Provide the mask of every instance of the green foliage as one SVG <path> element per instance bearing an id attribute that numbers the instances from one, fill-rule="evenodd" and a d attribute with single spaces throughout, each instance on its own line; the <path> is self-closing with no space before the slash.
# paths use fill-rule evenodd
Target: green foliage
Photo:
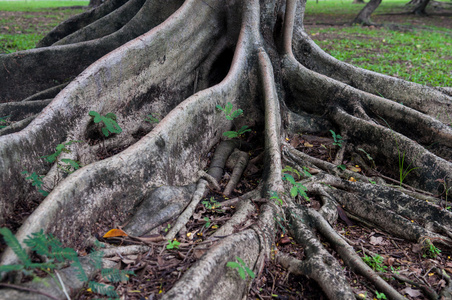
<path id="1" fill-rule="evenodd" d="M 406 167 L 404 166 L 405 160 L 405 154 L 407 153 L 403 152 L 402 155 L 400 150 L 399 149 L 397 141 L 396 143 L 398 152 L 399 168 L 399 181 L 401 186 L 403 182 L 407 175 L 414 170 L 418 169 L 420 167 L 416 167 L 410 168 L 411 164 L 411 163 Z"/>
<path id="2" fill-rule="evenodd" d="M 169 240 L 168 242 L 168 246 L 167 244 L 166 249 L 170 250 L 173 249 L 178 249 L 180 244 L 182 244 L 176 240 Z"/>
<path id="3" fill-rule="evenodd" d="M 383 265 L 384 258 L 379 255 L 371 256 L 364 255 L 364 256 L 362 259 L 365 263 L 375 271 L 380 272 L 385 272 L 387 268 L 387 267 Z"/>
<path id="4" fill-rule="evenodd" d="M 97 124 L 98 123 L 103 122 L 105 127 L 102 127 L 102 133 L 103 133 L 105 137 L 107 137 L 112 133 L 116 133 L 118 134 L 122 132 L 122 128 L 120 127 L 116 121 L 117 118 L 115 114 L 111 113 L 107 113 L 105 116 L 101 116 L 98 112 L 93 111 L 89 111 L 89 115 L 93 117 L 93 121 Z"/>
<path id="5" fill-rule="evenodd" d="M 151 114 L 147 115 L 145 119 L 145 121 L 146 121 L 152 124 L 157 123 L 161 122 L 160 121 L 158 117 L 158 114 L 156 114 L 155 118 L 154 116 L 151 112 Z"/>
<path id="6" fill-rule="evenodd" d="M 201 202 L 205 207 L 205 208 L 210 210 L 214 210 L 221 206 L 219 202 L 216 201 L 214 197 L 212 197 L 208 200 L 204 200 Z"/>
<path id="7" fill-rule="evenodd" d="M 377 299 L 387 299 L 386 295 L 384 293 L 380 293 L 377 291 L 376 290 L 376 295 Z"/>
<path id="8" fill-rule="evenodd" d="M 65 153 L 69 153 L 72 151 L 66 148 L 66 146 L 68 146 L 74 143 L 78 143 L 82 141 L 80 141 L 72 140 L 62 144 L 58 144 L 56 148 L 55 147 L 55 152 L 49 155 L 43 156 L 40 158 L 44 158 L 47 162 L 52 163 L 56 160 L 59 155 L 64 152 Z"/>
<path id="9" fill-rule="evenodd" d="M 334 140 L 333 145 L 335 145 L 339 147 L 342 147 L 343 138 L 339 135 L 334 132 L 333 130 L 328 130 L 331 132 L 333 139 Z"/>
<path id="10" fill-rule="evenodd" d="M 227 120 L 233 120 L 243 114 L 243 110 L 239 109 L 232 111 L 233 107 L 232 103 L 228 102 L 224 108 L 219 105 L 216 105 L 216 108 L 224 112 Z"/>
<path id="11" fill-rule="evenodd" d="M 210 217 L 205 217 L 202 219 L 206 222 L 204 226 L 206 227 L 204 228 L 209 228 L 211 224 L 211 222 L 209 218 Z"/>
<path id="12" fill-rule="evenodd" d="M 31 275 L 37 278 L 32 271 L 39 269 L 46 272 L 53 277 L 52 271 L 58 267 L 58 264 L 62 266 L 68 263 L 77 270 L 76 276 L 81 281 L 87 283 L 94 293 L 110 297 L 119 298 L 118 294 L 114 291 L 114 287 L 105 285 L 94 281 L 90 281 L 83 268 L 80 262 L 76 251 L 71 248 L 64 248 L 59 240 L 50 234 L 44 234 L 43 230 L 33 233 L 25 238 L 24 242 L 30 250 L 35 252 L 39 255 L 47 258 L 45 263 L 36 263 L 32 262 L 26 251 L 22 247 L 16 238 L 8 228 L 0 228 L 0 233 L 3 237 L 6 243 L 19 258 L 22 264 L 10 265 L 0 265 L 0 272 L 21 271 L 27 275 Z M 91 262 L 97 270 L 101 270 L 101 276 L 111 282 L 128 281 L 128 275 L 134 274 L 132 270 L 102 269 L 102 262 L 103 252 L 97 251 L 90 254 Z"/>
<path id="13" fill-rule="evenodd" d="M 6 119 L 10 116 L 6 116 L 4 117 L 0 117 L 0 129 L 7 127 L 7 123 L 8 123 Z"/>
<path id="14" fill-rule="evenodd" d="M 428 245 L 425 249 L 424 247 L 424 252 L 423 257 L 425 258 L 430 257 L 428 258 L 433 258 L 433 259 L 437 257 L 441 252 L 441 250 L 435 246 L 429 241 L 427 241 Z"/>
<path id="15" fill-rule="evenodd" d="M 61 159 L 61 162 L 65 164 L 66 165 L 60 164 L 58 164 L 58 167 L 64 171 L 64 172 L 69 174 L 72 173 L 80 168 L 81 168 L 80 162 L 72 160 L 73 159 Z"/>
<path id="16" fill-rule="evenodd" d="M 292 186 L 290 190 L 290 193 L 293 198 L 297 197 L 298 195 L 303 196 L 307 201 L 311 201 L 310 200 L 306 193 L 307 189 L 307 188 L 300 183 L 296 182 L 292 175 L 291 175 L 284 173 L 283 176 L 283 180 L 286 180 L 292 184 Z"/>
<path id="17" fill-rule="evenodd" d="M 38 190 L 38 192 L 42 194 L 45 197 L 50 193 L 46 191 L 41 187 L 43 187 L 43 183 L 42 178 L 45 176 L 41 175 L 37 175 L 36 171 L 31 174 L 29 174 L 29 172 L 25 170 L 21 173 L 28 176 L 24 179 L 29 180 L 32 182 L 32 186 L 35 186 Z"/>
<path id="18" fill-rule="evenodd" d="M 243 260 L 240 257 L 236 256 L 238 263 L 236 262 L 227 262 L 227 267 L 234 268 L 236 268 L 238 272 L 240 277 L 244 280 L 246 279 L 246 274 L 253 279 L 255 278 L 255 275 L 253 271 L 247 267 Z"/>
<path id="19" fill-rule="evenodd" d="M 282 206 L 283 206 L 283 202 L 282 199 L 281 199 L 276 191 L 269 191 L 270 199 L 275 199 L 275 202 L 278 206 L 278 204 Z"/>
<path id="20" fill-rule="evenodd" d="M 297 172 L 299 171 L 289 166 L 285 166 L 283 170 L 282 168 L 282 173 L 289 172 L 296 174 L 297 174 L 299 180 L 301 177 L 301 176 L 299 172 Z"/>
<path id="21" fill-rule="evenodd" d="M 340 165 L 338 165 L 337 168 L 343 171 L 346 170 L 346 165 L 342 164 Z"/>
<path id="22" fill-rule="evenodd" d="M 246 126 L 242 126 L 238 131 L 228 131 L 223 133 L 223 135 L 229 138 L 233 138 L 238 137 L 242 135 L 247 132 L 249 132 L 252 130 L 247 128 L 249 127 L 245 125 Z"/>

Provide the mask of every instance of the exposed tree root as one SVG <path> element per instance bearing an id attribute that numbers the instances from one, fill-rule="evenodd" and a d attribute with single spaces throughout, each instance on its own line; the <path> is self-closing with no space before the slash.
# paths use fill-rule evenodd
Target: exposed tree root
<path id="1" fill-rule="evenodd" d="M 131 0 L 127 3 L 111 1 L 74 20 L 74 29 L 69 22 L 57 29 L 42 42 L 43 48 L 20 53 L 0 56 L 0 66 L 7 83 L 0 88 L 1 102 L 25 101 L 0 104 L 0 115 L 9 115 L 13 124 L 0 131 L 0 224 L 25 201 L 42 202 L 15 234 L 21 242 L 30 234 L 41 229 L 54 234 L 69 246 L 81 251 L 92 244 L 100 223 L 104 228 L 119 226 L 136 242 L 156 248 L 155 242 L 144 242 L 137 237 L 158 230 L 161 225 L 176 219 L 166 236 L 157 240 L 179 238 L 209 187 L 219 189 L 226 162 L 235 149 L 239 156 L 224 194 L 236 197 L 219 205 L 239 207 L 233 215 L 221 220 L 226 223 L 198 246 L 192 243 L 190 251 L 200 259 L 188 269 L 163 299 L 237 299 L 246 296 L 252 282 L 251 277 L 241 278 L 236 270 L 226 265 L 240 257 L 258 277 L 276 247 L 276 223 L 289 228 L 295 241 L 303 249 L 304 259 L 280 252 L 276 261 L 293 273 L 305 275 L 316 280 L 330 299 L 352 299 L 356 296 L 339 261 L 324 244 L 326 240 L 348 268 L 361 275 L 376 289 L 391 299 L 403 298 L 392 285 L 363 262 L 352 245 L 332 229 L 340 216 L 349 226 L 352 219 L 412 242 L 447 249 L 452 248 L 452 213 L 434 204 L 442 201 L 434 196 L 444 194 L 450 189 L 452 174 L 452 130 L 445 123 L 445 113 L 451 113 L 452 99 L 447 89 L 433 89 L 363 70 L 337 61 L 317 47 L 302 29 L 304 2 L 257 0 L 204 1 L 188 0 L 179 8 L 182 1 Z M 249 170 L 263 163 L 263 175 L 250 192 L 237 197 L 234 190 L 248 163 L 248 152 L 256 145 L 239 139 L 222 141 L 222 134 L 233 126 L 248 125 L 256 132 L 264 152 L 250 162 Z M 329 134 L 330 129 L 345 138 L 326 162 L 284 142 L 295 133 Z M 115 114 L 123 132 L 105 137 L 89 115 L 90 111 Z M 25 72 L 50 55 L 62 74 L 51 74 L 52 64 L 30 72 L 20 92 L 14 87 Z M 21 173 L 24 169 L 37 174 L 51 191 L 44 200 Z M 58 270 L 68 290 L 77 291 L 83 284 L 74 278 L 74 269 Z M 227 103 L 244 110 L 244 116 L 231 123 L 215 105 L 225 107 Z M 84 167 L 68 175 L 60 172 L 58 166 L 67 158 L 79 161 Z M 40 157 L 54 153 L 57 146 L 72 141 L 85 141 L 70 144 L 52 165 Z M 149 246 L 135 246 L 127 248 L 106 248 L 106 255 L 148 251 Z M 282 181 L 282 164 L 300 172 L 297 182 Z M 428 297 L 450 294 L 450 276 L 444 273 L 446 284 L 441 292 L 424 289 Z M 18 260 L 10 248 L 2 254 L 1 264 L 14 264 Z M 101 50 L 77 65 L 62 59 L 69 56 L 74 60 L 97 48 Z M 359 163 L 366 172 L 337 168 L 347 160 Z M 310 198 L 321 201 L 317 209 L 301 204 Z M 2 298 L 24 297 L 16 291 L 2 291 Z M 146 124 L 143 118 L 150 114 L 159 117 L 158 123 Z M 50 294 L 59 299 L 65 298 L 64 292 L 56 288 Z M 61 84 L 92 64 L 65 87 Z M 96 271 L 87 265 L 87 272 L 93 277 Z M 33 74 L 48 74 L 38 81 Z M 207 155 L 217 145 L 213 158 Z"/>

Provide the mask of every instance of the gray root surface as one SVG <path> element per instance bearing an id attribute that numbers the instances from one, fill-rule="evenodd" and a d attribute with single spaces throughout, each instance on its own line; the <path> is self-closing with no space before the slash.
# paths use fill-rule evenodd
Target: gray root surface
<path id="1" fill-rule="evenodd" d="M 173 240 L 188 221 L 209 185 L 201 174 L 207 169 L 212 182 L 221 182 L 227 159 L 236 147 L 245 152 L 255 147 L 265 148 L 263 154 L 248 165 L 250 172 L 262 163 L 263 173 L 259 186 L 245 195 L 228 202 L 238 206 L 238 210 L 210 241 L 211 247 L 200 258 L 162 298 L 167 299 L 238 299 L 247 295 L 251 282 L 240 278 L 237 271 L 225 265 L 239 256 L 257 275 L 261 273 L 275 243 L 275 217 L 287 220 L 296 241 L 304 249 L 305 257 L 302 261 L 281 252 L 277 260 L 291 272 L 308 276 L 317 281 L 329 299 L 353 299 L 355 295 L 338 261 L 322 244 L 320 236 L 329 241 L 349 268 L 364 275 L 372 286 L 392 299 L 401 299 L 400 295 L 362 262 L 352 245 L 333 230 L 340 206 L 351 219 L 380 228 L 390 234 L 410 241 L 450 248 L 452 244 L 452 213 L 424 200 L 441 193 L 452 184 L 452 130 L 444 123 L 452 112 L 451 88 L 430 88 L 357 68 L 334 59 L 316 46 L 303 29 L 304 1 L 254 0 L 202 1 L 112 0 L 62 24 L 44 38 L 37 49 L 0 56 L 0 115 L 10 115 L 11 125 L 0 130 L 0 226 L 22 205 L 32 202 L 40 204 L 15 233 L 21 243 L 28 235 L 41 229 L 56 236 L 67 246 L 82 250 L 92 245 L 98 223 L 112 227 L 118 224 L 133 237 L 147 234 L 170 220 L 179 219 L 165 238 Z M 310 156 L 288 145 L 284 139 L 300 131 L 325 136 L 331 129 L 347 138 L 337 158 L 355 157 L 368 166 L 370 177 L 348 170 L 340 171 L 336 165 Z M 322 202 L 319 211 L 301 206 L 296 199 L 287 199 L 288 191 L 280 176 L 284 164 L 303 172 L 307 166 L 313 176 L 300 179 L 310 196 L 318 196 Z M 105 115 L 113 111 L 123 131 L 105 138 L 89 114 L 90 110 Z M 260 145 L 250 145 L 241 140 L 221 141 L 223 132 L 248 124 L 261 138 Z M 50 194 L 45 198 L 25 179 L 24 170 L 41 175 Z M 225 107 L 228 102 L 243 110 L 245 116 L 231 122 L 215 106 Z M 413 170 L 397 188 L 392 185 L 399 176 L 399 159 L 402 154 Z M 65 157 L 79 161 L 83 167 L 71 174 L 63 174 L 58 166 Z M 0 299 L 40 299 L 40 295 L 31 295 L 20 291 L 3 289 Z M 57 145 L 77 140 L 52 164 L 41 158 L 54 152 Z M 227 194 L 232 190 L 246 165 L 248 153 L 243 156 Z M 10 248 L 2 253 L 1 264 L 14 264 L 18 259 Z M 371 155 L 376 165 L 388 171 L 384 175 L 375 171 L 361 149 Z M 82 284 L 70 278 L 65 286 L 75 294 Z M 160 117 L 158 123 L 148 124 L 143 119 L 149 114 Z M 278 192 L 282 202 L 269 199 L 269 192 Z M 48 290 L 56 298 L 65 299 L 60 290 Z M 449 280 L 439 295 L 451 293 Z M 72 269 L 58 271 L 65 276 L 74 276 Z M 259 215 L 256 221 L 247 218 L 251 213 Z M 113 150 L 115 155 L 102 157 Z M 347 181 L 352 176 L 359 182 Z M 217 146 L 212 158 L 209 154 Z"/>

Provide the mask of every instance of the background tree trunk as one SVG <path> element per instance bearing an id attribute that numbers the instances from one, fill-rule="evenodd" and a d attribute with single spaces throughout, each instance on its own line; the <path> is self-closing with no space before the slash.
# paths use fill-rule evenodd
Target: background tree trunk
<path id="1" fill-rule="evenodd" d="M 363 9 L 359 12 L 357 16 L 354 20 L 353 23 L 361 24 L 366 25 L 372 25 L 372 23 L 370 19 L 371 14 L 376 10 L 381 3 L 383 1 L 379 0 L 370 0 Z"/>

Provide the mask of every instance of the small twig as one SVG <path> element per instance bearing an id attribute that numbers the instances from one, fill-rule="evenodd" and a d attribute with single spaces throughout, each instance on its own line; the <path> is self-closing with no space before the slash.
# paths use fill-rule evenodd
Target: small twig
<path id="1" fill-rule="evenodd" d="M 63 292 L 68 300 L 72 300 L 71 299 L 66 290 L 66 288 L 63 281 L 61 277 L 57 271 L 56 269 L 55 272 L 56 276 L 57 276 L 62 288 Z"/>

